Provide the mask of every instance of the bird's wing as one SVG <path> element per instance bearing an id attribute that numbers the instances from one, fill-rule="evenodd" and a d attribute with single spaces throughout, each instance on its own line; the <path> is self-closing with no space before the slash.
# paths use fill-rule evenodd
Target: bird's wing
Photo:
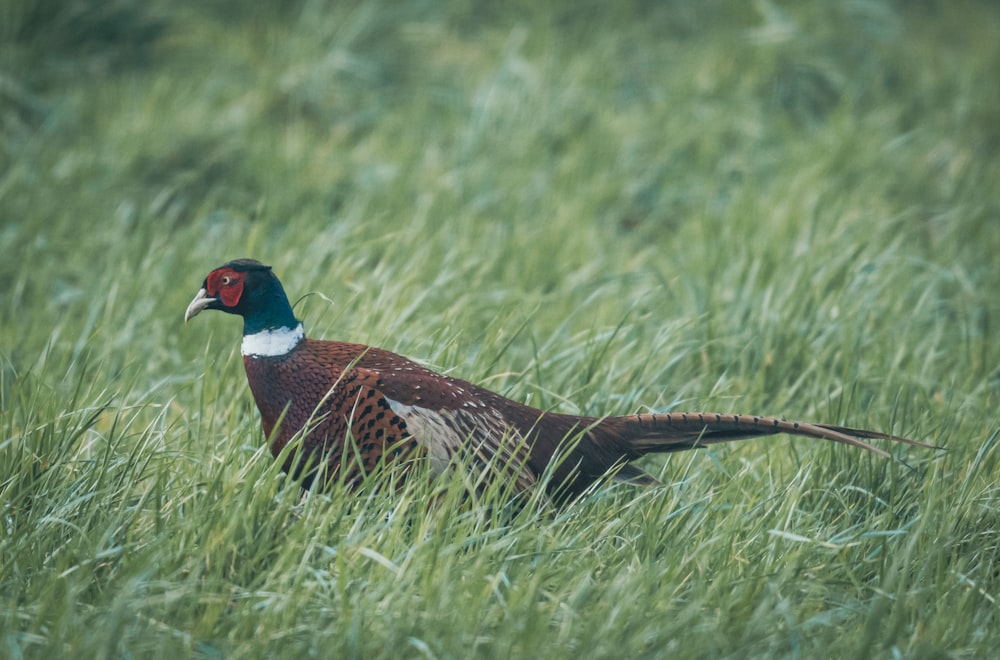
<path id="1" fill-rule="evenodd" d="M 472 487 L 479 492 L 489 483 L 505 483 L 516 494 L 532 490 L 540 477 L 528 464 L 529 453 L 525 437 L 493 407 L 466 396 L 469 384 L 453 378 L 435 382 L 436 387 L 424 387 L 425 373 L 401 370 L 378 370 L 355 366 L 351 371 L 352 380 L 375 391 L 404 423 L 407 431 L 428 454 L 433 472 L 440 474 L 456 463 L 466 468 L 474 467 Z"/>

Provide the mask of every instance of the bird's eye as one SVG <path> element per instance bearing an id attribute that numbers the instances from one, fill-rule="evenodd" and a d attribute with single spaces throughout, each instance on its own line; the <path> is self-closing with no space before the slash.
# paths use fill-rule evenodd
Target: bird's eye
<path id="1" fill-rule="evenodd" d="M 230 284 L 232 281 L 232 277 L 229 275 L 223 275 L 220 280 L 221 285 L 225 286 Z"/>

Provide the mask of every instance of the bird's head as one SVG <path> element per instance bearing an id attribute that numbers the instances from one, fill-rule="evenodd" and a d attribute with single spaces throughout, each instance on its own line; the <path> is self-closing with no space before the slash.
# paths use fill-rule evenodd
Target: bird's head
<path id="1" fill-rule="evenodd" d="M 245 258 L 231 261 L 211 271 L 204 280 L 202 286 L 185 311 L 184 318 L 185 323 L 204 310 L 217 310 L 243 317 L 245 334 L 276 328 L 295 327 L 299 322 L 295 318 L 281 284 L 269 266 L 253 259 Z"/>

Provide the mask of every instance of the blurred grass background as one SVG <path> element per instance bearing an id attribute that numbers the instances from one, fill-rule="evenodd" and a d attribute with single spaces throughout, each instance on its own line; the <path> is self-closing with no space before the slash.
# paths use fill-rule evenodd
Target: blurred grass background
<path id="1" fill-rule="evenodd" d="M 368 3 L 96 0 L 0 0 L 0 496 L 0 653 L 14 657 L 303 656 L 833 656 L 982 657 L 998 646 L 998 325 L 1000 274 L 1000 10 L 994 2 L 469 2 Z M 240 255 L 272 263 L 313 336 L 380 344 L 543 408 L 590 414 L 689 409 L 768 413 L 879 428 L 948 446 L 948 453 L 903 452 L 916 471 L 841 448 L 775 439 L 644 462 L 670 486 L 649 492 L 609 487 L 563 513 L 527 511 L 501 522 L 452 498 L 428 508 L 426 487 L 389 495 L 372 483 L 360 494 L 336 491 L 302 500 L 269 459 L 240 363 L 237 321 L 214 314 L 183 327 L 182 311 L 210 269 Z"/>

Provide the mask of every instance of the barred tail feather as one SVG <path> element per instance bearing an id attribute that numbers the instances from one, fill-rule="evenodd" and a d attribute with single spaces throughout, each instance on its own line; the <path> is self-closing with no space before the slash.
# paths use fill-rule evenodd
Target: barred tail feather
<path id="1" fill-rule="evenodd" d="M 809 437 L 842 443 L 870 451 L 884 457 L 892 457 L 888 452 L 865 441 L 873 439 L 889 440 L 920 447 L 935 448 L 930 444 L 880 432 L 841 426 L 789 420 L 769 416 L 728 414 L 704 412 L 643 414 L 606 419 L 609 429 L 626 443 L 629 449 L 639 455 L 687 450 L 702 446 L 768 435 L 785 434 Z"/>

